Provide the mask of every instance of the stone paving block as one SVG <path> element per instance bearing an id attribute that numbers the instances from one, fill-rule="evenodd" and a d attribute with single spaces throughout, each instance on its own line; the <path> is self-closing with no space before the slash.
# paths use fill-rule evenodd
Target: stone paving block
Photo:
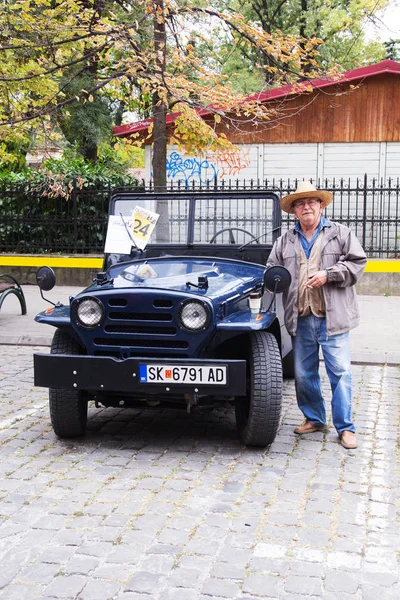
<path id="1" fill-rule="evenodd" d="M 155 555 L 148 555 L 141 561 L 140 565 L 142 570 L 165 575 L 169 574 L 173 568 L 175 561 L 174 557 L 167 555 L 157 554 Z"/>
<path id="2" fill-rule="evenodd" d="M 292 575 L 316 577 L 321 577 L 324 573 L 325 569 L 325 565 L 321 563 L 310 562 L 302 561 L 296 561 L 292 560 L 290 563 L 290 574 Z"/>
<path id="3" fill-rule="evenodd" d="M 57 598 L 74 598 L 78 596 L 88 581 L 86 577 L 75 575 L 68 576 L 62 575 L 58 575 L 44 590 L 44 595 Z"/>
<path id="4" fill-rule="evenodd" d="M 22 569 L 15 577 L 14 582 L 18 584 L 33 584 L 48 585 L 59 572 L 61 566 L 50 564 L 35 563 Z M 2 587 L 0 580 L 0 587 Z"/>
<path id="5" fill-rule="evenodd" d="M 235 548 L 223 547 L 218 555 L 218 560 L 225 562 L 232 563 L 238 566 L 245 567 L 251 558 L 253 553 L 247 549 L 241 549 Z"/>
<path id="6" fill-rule="evenodd" d="M 320 578 L 305 576 L 298 576 L 290 575 L 286 580 L 284 586 L 285 591 L 289 593 L 297 593 L 320 597 L 322 596 L 322 582 Z"/>
<path id="7" fill-rule="evenodd" d="M 366 566 L 363 566 L 361 577 L 361 582 L 363 586 L 368 585 L 385 588 L 392 587 L 399 582 L 399 576 L 397 572 L 393 572 L 386 570 L 384 566 L 379 572 L 378 570 L 366 569 Z"/>
<path id="8" fill-rule="evenodd" d="M 92 573 L 99 563 L 98 559 L 79 554 L 75 554 L 62 568 L 63 572 L 67 574 L 88 575 Z"/>
<path id="9" fill-rule="evenodd" d="M 57 545 L 63 546 L 61 545 L 70 546 L 80 546 L 84 537 L 84 532 L 79 532 L 72 530 L 66 529 L 62 529 L 56 533 L 52 538 L 52 543 Z M 41 536 L 42 540 L 43 533 L 42 531 Z"/>
<path id="10" fill-rule="evenodd" d="M 364 545 L 361 541 L 357 540 L 353 540 L 349 537 L 345 538 L 339 537 L 335 537 L 337 538 L 333 538 L 331 545 L 331 550 L 351 554 L 357 554 L 362 555 L 364 549 Z"/>
<path id="11" fill-rule="evenodd" d="M 125 591 L 130 591 L 151 594 L 155 595 L 160 588 L 163 584 L 165 580 L 165 576 L 164 576 L 146 571 L 137 571 L 133 576 L 125 587 Z"/>
<path id="12" fill-rule="evenodd" d="M 181 554 L 182 550 L 181 546 L 169 544 L 154 543 L 148 548 L 146 553 L 149 555 L 155 555 L 159 554 L 171 556 L 175 556 Z M 208 554 L 205 551 L 204 554 Z"/>
<path id="13" fill-rule="evenodd" d="M 129 522 L 131 518 L 127 515 L 111 514 L 103 521 L 103 525 L 109 527 L 115 527 L 120 528 L 126 526 Z"/>
<path id="14" fill-rule="evenodd" d="M 268 524 L 262 529 L 262 538 L 266 540 L 273 540 L 277 543 L 282 542 L 287 542 L 291 540 L 297 539 L 298 533 L 298 528 L 291 526 L 280 526 Z"/>
<path id="15" fill-rule="evenodd" d="M 34 585 L 10 584 L 5 591 L 0 591 L 0 600 L 35 600 L 39 598 L 42 598 L 43 588 L 42 586 Z"/>
<path id="16" fill-rule="evenodd" d="M 210 540 L 201 538 L 202 539 L 193 538 L 185 547 L 185 552 L 195 554 L 210 556 L 214 556 L 216 552 L 216 545 L 214 540 Z"/>
<path id="17" fill-rule="evenodd" d="M 360 578 L 358 574 L 349 573 L 336 570 L 327 570 L 325 576 L 323 584 L 324 588 L 327 592 L 334 592 L 337 594 L 347 593 L 348 594 L 355 594 L 359 587 L 360 582 L 359 581 Z"/>
<path id="18" fill-rule="evenodd" d="M 321 547 L 326 547 L 329 543 L 331 535 L 330 532 L 323 529 L 307 527 L 299 530 L 298 538 L 299 540 L 299 544 L 303 544 L 308 546 Z"/>
<path id="19" fill-rule="evenodd" d="M 238 594 L 240 590 L 239 586 L 235 582 L 227 580 L 217 579 L 207 579 L 204 584 L 201 591 L 204 595 L 213 596 L 219 596 L 224 598 L 228 598 L 232 599 Z"/>
<path id="20" fill-rule="evenodd" d="M 224 537 L 223 542 L 225 546 L 231 547 L 234 549 L 251 549 L 254 545 L 256 541 L 257 533 L 255 529 L 246 528 L 245 531 L 238 533 L 237 532 L 229 533 Z"/>
<path id="21" fill-rule="evenodd" d="M 168 579 L 169 584 L 175 587 L 184 588 L 200 588 L 200 587 L 205 576 L 200 568 L 192 568 L 183 566 L 179 566 L 171 571 L 171 573 Z"/>
<path id="22" fill-rule="evenodd" d="M 184 589 L 173 587 L 169 587 L 161 592 L 161 596 L 162 600 L 197 600 L 199 596 L 197 590 Z"/>
<path id="23" fill-rule="evenodd" d="M 234 564 L 230 564 L 225 562 L 217 562 L 214 566 L 211 573 L 212 577 L 216 578 L 236 580 L 243 581 L 245 574 L 245 568 L 240 568 Z"/>
<path id="24" fill-rule="evenodd" d="M 254 555 L 255 557 L 279 559 L 284 558 L 287 553 L 288 549 L 285 545 L 276 544 L 261 542 L 256 545 L 254 551 Z"/>
<path id="25" fill-rule="evenodd" d="M 103 581 L 89 581 L 83 589 L 79 594 L 79 600 L 107 600 L 113 598 L 117 595 L 121 588 L 119 584 L 113 582 Z"/>
<path id="26" fill-rule="evenodd" d="M 1 561 L 4 567 L 10 567 L 27 564 L 35 560 L 42 550 L 39 546 L 26 548 L 18 546 L 16 547 L 6 545 L 4 554 L 1 557 Z"/>
<path id="27" fill-rule="evenodd" d="M 185 531 L 178 530 L 172 529 L 165 527 L 161 533 L 157 538 L 157 542 L 174 545 L 186 545 L 189 541 L 189 532 Z"/>
<path id="28" fill-rule="evenodd" d="M 245 579 L 241 591 L 266 598 L 270 597 L 275 598 L 280 596 L 282 591 L 282 582 L 277 577 L 259 574 L 252 574 Z"/>
<path id="29" fill-rule="evenodd" d="M 356 554 L 353 552 L 329 552 L 327 555 L 327 564 L 328 568 L 330 568 L 348 571 L 358 571 L 361 566 L 361 556 Z"/>
<path id="30" fill-rule="evenodd" d="M 311 562 L 322 563 L 324 560 L 324 552 L 319 549 L 307 547 L 298 547 L 293 550 L 293 554 L 296 559 Z"/>
<path id="31" fill-rule="evenodd" d="M 286 575 L 289 569 L 290 562 L 288 561 L 275 559 L 261 558 L 253 557 L 250 561 L 248 566 L 248 570 L 251 571 L 266 574 L 284 576 Z"/>
<path id="32" fill-rule="evenodd" d="M 13 580 L 20 570 L 20 565 L 16 564 L 17 565 L 7 565 L 9 566 L 2 565 L 2 568 L 0 570 L 0 589 L 2 589 L 9 585 Z"/>
<path id="33" fill-rule="evenodd" d="M 376 600 L 377 598 L 381 598 L 385 600 L 398 600 L 400 593 L 400 588 L 398 585 L 391 588 L 383 588 L 379 585 L 361 585 L 362 600 Z"/>

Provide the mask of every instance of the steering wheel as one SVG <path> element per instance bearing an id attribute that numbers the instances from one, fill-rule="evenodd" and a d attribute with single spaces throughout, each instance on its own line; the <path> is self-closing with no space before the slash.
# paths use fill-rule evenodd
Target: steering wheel
<path id="1" fill-rule="evenodd" d="M 209 243 L 216 243 L 216 239 L 217 237 L 225 232 L 229 232 L 229 243 L 232 244 L 236 244 L 235 239 L 232 232 L 235 231 L 239 231 L 244 233 L 248 235 L 257 243 L 259 243 L 259 242 L 254 235 L 250 232 L 242 228 L 237 227 L 233 227 L 231 228 L 225 228 L 215 233 L 213 237 L 210 239 Z"/>

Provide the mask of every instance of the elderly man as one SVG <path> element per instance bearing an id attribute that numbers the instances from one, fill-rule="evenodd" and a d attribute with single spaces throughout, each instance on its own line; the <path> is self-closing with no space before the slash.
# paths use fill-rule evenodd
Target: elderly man
<path id="1" fill-rule="evenodd" d="M 332 195 L 329 191 L 318 190 L 309 182 L 301 182 L 295 192 L 282 198 L 280 204 L 282 210 L 295 215 L 297 220 L 294 228 L 286 232 L 275 242 L 266 266 L 282 265 L 288 269 L 292 278 L 291 286 L 283 295 L 286 328 L 292 337 L 296 393 L 298 405 L 305 418 L 304 423 L 293 430 L 298 434 L 306 434 L 326 430 L 326 409 L 319 376 L 319 348 L 321 348 L 332 391 L 332 420 L 344 448 L 351 449 L 358 447 L 352 417 L 352 380 L 349 344 L 349 331 L 360 323 L 355 287 L 366 266 L 366 255 L 354 233 L 348 228 L 325 218 L 321 212 L 332 202 Z"/>

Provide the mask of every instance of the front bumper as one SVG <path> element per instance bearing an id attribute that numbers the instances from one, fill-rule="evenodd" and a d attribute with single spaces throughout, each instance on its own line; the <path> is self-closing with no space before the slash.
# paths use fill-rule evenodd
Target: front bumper
<path id="1" fill-rule="evenodd" d="M 123 392 L 135 395 L 151 395 L 159 393 L 175 393 L 216 395 L 221 396 L 246 396 L 246 361 L 242 360 L 191 359 L 129 358 L 123 360 L 107 357 L 99 357 L 76 355 L 50 354 L 34 354 L 34 385 L 58 389 L 66 389 L 96 391 Z M 158 365 L 163 362 L 173 366 L 195 367 L 206 366 L 227 366 L 227 377 L 226 384 L 200 383 L 176 383 L 172 381 L 167 383 L 140 383 L 140 365 Z"/>

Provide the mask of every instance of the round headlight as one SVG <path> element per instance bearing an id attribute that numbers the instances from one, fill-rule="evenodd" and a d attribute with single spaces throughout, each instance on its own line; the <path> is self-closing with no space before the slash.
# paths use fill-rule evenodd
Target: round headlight
<path id="1" fill-rule="evenodd" d="M 76 311 L 76 313 L 79 323 L 86 327 L 94 327 L 98 325 L 101 321 L 103 317 L 104 311 L 103 306 L 97 299 L 91 298 L 86 298 L 79 300 Z"/>
<path id="2" fill-rule="evenodd" d="M 204 329 L 208 323 L 209 317 L 209 311 L 207 306 L 203 302 L 190 300 L 184 303 L 181 308 L 180 314 L 180 318 L 183 326 L 188 329 L 193 331 L 198 330 Z"/>

